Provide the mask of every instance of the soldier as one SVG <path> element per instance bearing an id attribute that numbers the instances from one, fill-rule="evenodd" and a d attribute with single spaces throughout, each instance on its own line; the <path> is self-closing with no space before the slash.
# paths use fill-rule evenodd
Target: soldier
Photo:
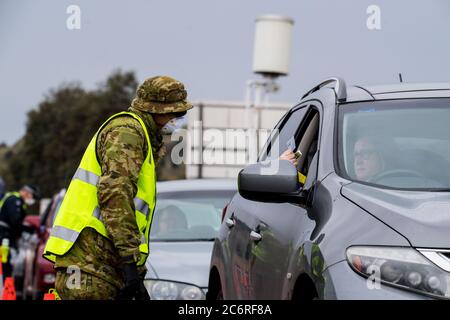
<path id="1" fill-rule="evenodd" d="M 108 119 L 100 128 L 91 141 L 71 182 L 57 216 L 50 236 L 45 248 L 43 256 L 56 264 L 56 290 L 62 299 L 149 299 L 148 294 L 142 281 L 146 271 L 145 262 L 148 255 L 148 238 L 155 204 L 156 188 L 155 166 L 164 154 L 162 134 L 169 134 L 183 122 L 186 111 L 193 106 L 186 100 L 187 93 L 182 83 L 166 75 L 146 79 L 137 89 L 137 95 L 127 112 L 117 114 Z"/>

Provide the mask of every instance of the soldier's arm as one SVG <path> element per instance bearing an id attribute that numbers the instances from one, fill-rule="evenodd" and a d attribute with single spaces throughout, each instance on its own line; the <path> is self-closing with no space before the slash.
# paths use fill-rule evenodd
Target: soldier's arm
<path id="1" fill-rule="evenodd" d="M 107 131 L 99 137 L 97 151 L 102 170 L 102 175 L 99 180 L 98 187 L 98 198 L 101 216 L 108 232 L 124 263 L 138 262 L 140 255 L 139 249 L 140 241 L 140 233 L 136 221 L 135 215 L 134 198 L 137 192 L 137 183 L 140 170 L 145 159 L 144 146 L 146 142 L 144 134 L 142 130 L 136 126 L 130 125 L 119 125 Z"/>

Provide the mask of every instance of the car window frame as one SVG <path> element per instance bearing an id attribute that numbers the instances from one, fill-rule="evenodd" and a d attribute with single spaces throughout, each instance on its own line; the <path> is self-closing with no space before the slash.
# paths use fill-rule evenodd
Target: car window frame
<path id="1" fill-rule="evenodd" d="M 272 130 L 257 159 L 257 162 L 263 161 L 267 160 L 268 154 L 272 145 L 274 140 L 278 137 L 289 119 L 293 113 L 310 106 L 310 101 L 306 101 L 308 102 L 303 102 L 296 105 L 283 115 L 283 117 L 279 120 L 277 124 Z M 296 140 L 296 146 L 298 142 L 298 136 L 300 125 L 299 125 L 296 130 L 294 134 L 295 140 Z M 307 114 L 307 111 L 300 122 L 300 124 L 303 123 L 304 119 Z M 274 135 L 275 130 L 279 131 L 278 135 Z"/>
<path id="2" fill-rule="evenodd" d="M 320 157 L 320 148 L 322 137 L 323 114 L 322 107 L 322 103 L 317 100 L 313 101 L 308 101 L 308 107 L 309 109 L 303 118 L 302 122 L 299 126 L 298 132 L 301 132 L 302 130 L 306 131 L 309 126 L 317 113 L 319 120 L 318 128 L 317 145 L 317 149 L 315 153 L 312 158 L 309 168 L 315 168 L 315 171 L 312 177 L 309 173 L 310 169 L 306 174 L 306 180 L 302 188 L 305 186 L 313 186 L 318 177 L 318 172 Z M 313 166 L 313 161 L 318 162 Z"/>
<path id="3" fill-rule="evenodd" d="M 305 135 L 310 132 L 307 131 L 311 129 L 310 128 L 315 117 L 318 116 L 319 118 L 318 120 L 319 122 L 317 125 L 317 130 L 313 133 L 319 135 L 320 131 L 319 129 L 320 121 L 320 116 L 319 112 L 316 110 L 312 110 L 316 108 L 311 107 L 307 112 L 305 116 L 304 122 L 300 125 L 300 130 L 299 137 L 300 139 L 300 134 L 304 134 L 303 135 L 300 140 L 299 138 L 297 149 L 300 148 L 302 143 L 306 137 L 305 136 Z M 315 136 L 312 136 L 308 146 L 308 150 L 300 150 L 302 153 L 302 168 L 296 168 L 299 169 L 303 169 L 304 165 L 305 157 L 309 151 L 311 147 L 312 139 Z M 303 175 L 303 172 L 299 170 L 299 173 L 300 171 Z"/>

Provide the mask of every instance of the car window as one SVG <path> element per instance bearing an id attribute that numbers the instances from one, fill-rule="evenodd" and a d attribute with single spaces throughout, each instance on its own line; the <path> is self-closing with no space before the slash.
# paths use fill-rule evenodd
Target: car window
<path id="1" fill-rule="evenodd" d="M 262 161 L 269 159 L 276 159 L 287 149 L 289 144 L 288 142 L 294 138 L 295 141 L 298 137 L 298 133 L 299 127 L 308 109 L 305 105 L 294 111 L 290 111 L 280 125 L 273 130 L 266 145 L 265 149 L 261 156 L 259 160 Z"/>
<path id="2" fill-rule="evenodd" d="M 436 189 L 445 190 L 450 188 L 450 174 L 448 169 L 450 165 L 450 99 L 417 99 L 382 101 L 344 105 L 339 107 L 338 130 L 339 168 L 347 178 L 365 183 L 400 189 Z"/>
<path id="3" fill-rule="evenodd" d="M 222 191 L 175 192 L 158 194 L 158 199 L 153 218 L 150 235 L 150 241 L 193 241 L 204 240 L 209 241 L 216 237 L 220 228 L 221 222 L 221 215 L 223 207 L 230 201 L 235 192 L 232 190 L 226 190 Z"/>
<path id="4" fill-rule="evenodd" d="M 304 122 L 301 126 L 300 139 L 297 150 L 299 150 L 303 155 L 298 159 L 297 168 L 298 171 L 307 176 L 313 159 L 316 153 L 318 148 L 319 126 L 320 122 L 319 113 L 315 108 L 311 108 L 308 112 Z"/>

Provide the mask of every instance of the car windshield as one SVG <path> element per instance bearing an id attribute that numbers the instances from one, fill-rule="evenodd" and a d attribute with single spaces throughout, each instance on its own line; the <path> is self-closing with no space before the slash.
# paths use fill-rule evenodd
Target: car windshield
<path id="1" fill-rule="evenodd" d="M 450 189 L 450 99 L 446 98 L 439 99 L 417 99 L 384 101 L 344 104 L 339 106 L 338 121 L 338 149 L 339 169 L 343 175 L 352 180 L 390 188 L 411 190 L 437 190 L 446 191 Z"/>
<path id="2" fill-rule="evenodd" d="M 218 233 L 221 223 L 221 215 L 223 207 L 230 201 L 235 192 L 231 190 L 225 190 L 221 191 L 199 191 L 167 192 L 158 194 L 157 203 L 153 218 L 150 235 L 150 241 L 212 241 Z"/>

